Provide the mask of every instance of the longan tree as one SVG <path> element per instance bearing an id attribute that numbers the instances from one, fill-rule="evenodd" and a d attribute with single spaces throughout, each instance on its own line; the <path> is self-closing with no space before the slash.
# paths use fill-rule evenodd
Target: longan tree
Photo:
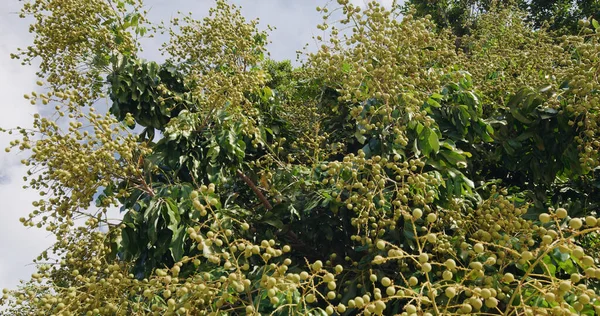
<path id="1" fill-rule="evenodd" d="M 1 300 L 14 315 L 449 315 L 461 314 L 563 315 L 600 313 L 599 287 L 600 200 L 598 124 L 600 120 L 599 65 L 600 41 L 597 21 L 582 21 L 577 35 L 557 36 L 549 30 L 531 28 L 524 13 L 511 7 L 483 13 L 458 50 L 455 35 L 427 17 L 402 16 L 398 5 L 388 10 L 373 1 L 363 8 L 342 0 L 317 8 L 323 15 L 319 47 L 305 54 L 301 65 L 267 59 L 268 29 L 262 32 L 256 20 L 246 20 L 236 6 L 217 0 L 208 17 L 197 21 L 190 14 L 174 18 L 169 26 L 150 24 L 139 0 L 35 0 L 23 5 L 22 15 L 33 17 L 34 44 L 12 55 L 26 64 L 39 59 L 39 91 L 26 96 L 32 103 L 55 108 L 53 116 L 34 116 L 33 129 L 7 129 L 20 135 L 9 148 L 27 151 L 29 189 L 42 195 L 22 224 L 47 229 L 58 241 L 35 260 L 38 270 L 20 289 L 5 290 Z M 140 59 L 140 38 L 162 31 L 171 37 L 161 48 L 168 58 L 162 63 Z M 108 219 L 108 208 L 121 208 L 122 219 Z M 107 112 L 99 111 L 101 101 L 111 105 Z"/>

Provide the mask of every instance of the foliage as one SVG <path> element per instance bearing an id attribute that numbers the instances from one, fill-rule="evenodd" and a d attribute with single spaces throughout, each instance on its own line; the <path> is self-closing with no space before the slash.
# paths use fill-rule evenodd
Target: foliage
<path id="1" fill-rule="evenodd" d="M 457 50 L 457 37 L 435 18 L 399 17 L 400 8 L 385 9 L 373 1 L 364 10 L 345 0 L 320 8 L 326 40 L 298 66 L 266 59 L 267 32 L 259 31 L 257 21 L 245 21 L 237 7 L 219 0 L 206 19 L 198 21 L 187 15 L 173 19 L 164 49 L 168 60 L 162 64 L 139 59 L 134 38 L 143 35 L 146 21 L 136 1 L 90 1 L 90 6 L 78 9 L 71 0 L 38 0 L 24 6 L 23 15 L 34 14 L 35 43 L 14 58 L 41 58 L 40 83 L 47 91 L 26 98 L 56 107 L 56 119 L 34 116 L 34 130 L 13 129 L 22 135 L 10 145 L 29 152 L 29 186 L 43 195 L 28 218 L 21 219 L 25 225 L 43 227 L 58 237 L 55 245 L 36 259 L 38 270 L 20 289 L 6 290 L 1 300 L 16 315 L 217 315 L 224 314 L 323 315 L 586 314 L 600 313 L 599 138 L 600 106 L 598 77 L 600 45 L 597 22 L 581 23 L 581 34 L 558 36 L 544 29 L 533 29 L 521 12 L 510 8 L 482 11 Z M 110 113 L 97 114 L 93 103 L 102 95 L 111 101 Z M 108 207 L 119 207 L 124 217 L 118 221 L 105 217 Z M 55 23 L 70 23 L 76 32 L 53 31 Z M 95 40 L 79 45 L 78 26 Z M 334 9 L 343 12 L 342 20 L 329 22 Z M 65 7 L 73 14 L 58 14 Z"/>
<path id="2" fill-rule="evenodd" d="M 537 28 L 548 25 L 550 29 L 568 33 L 577 33 L 579 20 L 599 19 L 600 5 L 596 0 L 580 0 L 576 1 L 564 0 L 448 0 L 409 0 L 404 4 L 404 9 L 414 8 L 416 15 L 423 16 L 429 14 L 439 27 L 450 28 L 459 36 L 469 34 L 477 21 L 480 15 L 501 6 L 513 5 L 527 13 L 527 21 L 531 23 Z"/>

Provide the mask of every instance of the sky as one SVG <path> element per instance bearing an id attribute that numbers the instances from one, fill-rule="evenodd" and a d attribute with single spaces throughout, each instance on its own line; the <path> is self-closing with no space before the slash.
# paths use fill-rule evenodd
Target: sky
<path id="1" fill-rule="evenodd" d="M 0 132 L 0 288 L 14 288 L 19 284 L 19 280 L 27 280 L 34 271 L 32 260 L 54 242 L 54 237 L 43 229 L 25 227 L 17 220 L 21 217 L 26 217 L 33 209 L 30 203 L 38 198 L 37 192 L 23 189 L 24 182 L 22 178 L 27 173 L 27 167 L 20 164 L 20 160 L 27 158 L 27 153 L 5 152 L 4 149 L 14 137 Z M 17 0 L 0 0 L 0 90 L 2 97 L 0 104 L 0 128 L 23 127 L 30 127 L 34 114 L 47 111 L 29 103 L 22 96 L 40 88 L 36 86 L 36 65 L 22 67 L 18 61 L 10 59 L 9 54 L 16 51 L 18 47 L 24 48 L 32 42 L 32 36 L 28 32 L 28 21 L 18 18 L 17 13 L 22 3 Z M 321 34 L 316 25 L 322 21 L 320 13 L 316 12 L 315 8 L 327 4 L 329 0 L 231 0 L 231 2 L 242 6 L 242 12 L 247 19 L 260 18 L 260 26 L 263 30 L 267 24 L 276 27 L 276 31 L 271 32 L 269 38 L 273 43 L 268 47 L 272 58 L 278 60 L 289 59 L 293 61 L 296 57 L 296 51 L 302 49 L 306 43 L 314 43 L 312 37 Z M 148 18 L 153 22 L 168 21 L 179 12 L 190 12 L 200 18 L 206 15 L 214 0 L 147 0 L 143 2 L 149 10 Z M 150 60 L 163 60 L 157 49 L 167 39 L 158 37 L 143 43 L 145 48 L 144 57 Z M 393 0 L 378 0 L 386 6 L 390 6 Z M 364 5 L 368 0 L 352 0 L 353 3 Z"/>

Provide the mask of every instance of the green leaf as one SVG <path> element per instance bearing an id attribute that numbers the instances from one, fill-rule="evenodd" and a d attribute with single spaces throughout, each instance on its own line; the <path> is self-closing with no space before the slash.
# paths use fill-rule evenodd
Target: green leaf
<path id="1" fill-rule="evenodd" d="M 598 21 L 594 19 L 591 20 L 592 25 L 596 31 L 597 30 L 600 28 L 600 25 Z"/>
<path id="2" fill-rule="evenodd" d="M 181 217 L 180 216 L 179 211 L 177 207 L 175 202 L 169 197 L 164 200 L 169 220 L 167 227 L 174 233 L 178 228 Z"/>
<path id="3" fill-rule="evenodd" d="M 284 224 L 281 220 L 277 219 L 265 219 L 267 220 L 263 220 L 263 222 L 272 226 L 279 229 L 283 229 L 284 228 Z"/>
<path id="4" fill-rule="evenodd" d="M 556 267 L 552 261 L 552 259 L 550 256 L 546 255 L 547 256 L 544 256 L 542 260 L 544 264 L 540 265 L 543 267 L 544 271 L 548 273 L 552 276 L 555 277 L 556 272 L 557 268 Z"/>
<path id="5" fill-rule="evenodd" d="M 352 69 L 351 65 L 347 63 L 344 63 L 342 66 L 342 71 L 345 73 L 349 73 Z"/>
<path id="6" fill-rule="evenodd" d="M 358 142 L 362 145 L 364 145 L 366 140 L 366 138 L 362 133 L 361 135 L 360 131 L 356 131 L 354 135 Z"/>
<path id="7" fill-rule="evenodd" d="M 439 139 L 437 133 L 434 132 L 436 131 L 431 130 L 429 134 L 428 141 L 428 143 L 429 145 L 436 154 L 438 153 L 440 148 Z"/>
<path id="8" fill-rule="evenodd" d="M 171 243 L 169 249 L 173 258 L 175 261 L 179 261 L 183 257 L 184 251 L 184 239 L 186 235 L 184 231 L 184 226 L 180 226 L 179 228 L 174 231 L 172 236 Z"/>

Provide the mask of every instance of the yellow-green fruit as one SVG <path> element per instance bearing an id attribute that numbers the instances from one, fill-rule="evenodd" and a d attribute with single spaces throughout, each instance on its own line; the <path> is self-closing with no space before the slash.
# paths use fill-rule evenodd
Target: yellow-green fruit
<path id="1" fill-rule="evenodd" d="M 409 278 L 408 282 L 410 286 L 416 286 L 418 283 L 418 279 L 415 277 L 413 276 Z"/>
<path id="2" fill-rule="evenodd" d="M 479 310 L 482 308 L 483 304 L 483 302 L 478 298 L 476 298 L 472 297 L 469 301 L 470 304 L 474 309 Z"/>
<path id="3" fill-rule="evenodd" d="M 586 225 L 592 227 L 596 226 L 598 222 L 596 218 L 592 216 L 587 216 L 585 219 Z"/>
<path id="4" fill-rule="evenodd" d="M 417 208 L 413 210 L 412 214 L 413 218 L 417 219 L 421 218 L 422 214 L 423 216 L 423 211 L 421 209 Z"/>
<path id="5" fill-rule="evenodd" d="M 545 300 L 550 303 L 555 302 L 556 298 L 554 293 L 549 292 L 545 294 L 544 297 Z"/>
<path id="6" fill-rule="evenodd" d="M 443 272 L 442 276 L 444 280 L 449 280 L 453 277 L 453 273 L 451 271 L 447 270 Z"/>
<path id="7" fill-rule="evenodd" d="M 318 260 L 315 262 L 314 262 L 312 266 L 315 271 L 320 271 L 322 269 L 323 265 L 322 261 Z"/>
<path id="8" fill-rule="evenodd" d="M 396 293 L 396 291 L 394 287 L 392 286 L 390 286 L 386 288 L 386 294 L 389 296 L 395 295 Z"/>
<path id="9" fill-rule="evenodd" d="M 589 295 L 585 294 L 581 294 L 578 298 L 578 302 L 582 304 L 586 305 L 590 303 L 590 299 Z"/>
<path id="10" fill-rule="evenodd" d="M 421 267 L 421 270 L 425 273 L 427 273 L 431 271 L 432 269 L 432 267 L 430 263 L 423 263 Z"/>
<path id="11" fill-rule="evenodd" d="M 582 227 L 583 225 L 583 223 L 581 219 L 579 218 L 572 218 L 569 222 L 569 226 L 572 228 L 576 230 Z"/>
<path id="12" fill-rule="evenodd" d="M 571 288 L 571 282 L 569 281 L 561 281 L 559 284 L 559 289 L 564 292 L 569 291 Z"/>
<path id="13" fill-rule="evenodd" d="M 386 287 L 390 286 L 391 284 L 391 280 L 387 277 L 385 277 L 381 279 L 381 284 Z"/>
<path id="14" fill-rule="evenodd" d="M 385 242 L 382 240 L 378 240 L 376 244 L 376 245 L 379 250 L 384 250 L 385 248 Z"/>
<path id="15" fill-rule="evenodd" d="M 494 297 L 490 297 L 486 299 L 485 302 L 486 307 L 491 308 L 495 308 L 498 304 L 498 300 Z"/>
<path id="16" fill-rule="evenodd" d="M 432 223 L 436 221 L 437 219 L 437 215 L 434 213 L 429 213 L 427 216 L 427 221 L 430 223 Z"/>
<path id="17" fill-rule="evenodd" d="M 560 218 L 563 219 L 567 217 L 568 215 L 568 213 L 566 209 L 562 208 L 558 208 L 556 211 L 556 215 Z"/>
<path id="18" fill-rule="evenodd" d="M 584 256 L 581 258 L 581 262 L 584 267 L 589 267 L 594 265 L 594 261 L 592 257 L 590 256 Z"/>
<path id="19" fill-rule="evenodd" d="M 484 252 L 485 249 L 483 244 L 479 243 L 478 243 L 476 244 L 475 244 L 473 248 L 475 252 L 479 254 Z"/>
<path id="20" fill-rule="evenodd" d="M 525 251 L 521 254 L 521 258 L 526 261 L 529 261 L 533 259 L 534 258 L 533 254 L 529 251 Z"/>
<path id="21" fill-rule="evenodd" d="M 543 223 L 548 223 L 551 219 L 551 215 L 546 213 L 543 213 L 539 215 L 539 220 Z"/>

